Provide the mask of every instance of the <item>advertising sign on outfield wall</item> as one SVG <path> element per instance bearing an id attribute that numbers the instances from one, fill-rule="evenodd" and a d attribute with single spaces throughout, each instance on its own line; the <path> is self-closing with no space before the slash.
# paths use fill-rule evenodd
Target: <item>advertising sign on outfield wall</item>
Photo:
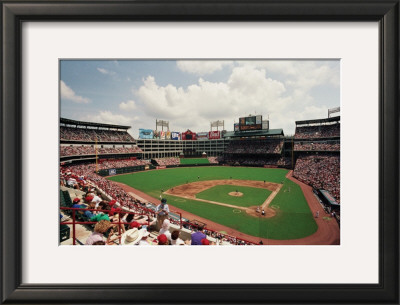
<path id="1" fill-rule="evenodd" d="M 171 132 L 171 139 L 174 140 L 180 140 L 180 133 L 178 132 Z"/>
<path id="2" fill-rule="evenodd" d="M 239 131 L 239 123 L 234 123 L 234 131 Z"/>
<path id="3" fill-rule="evenodd" d="M 220 131 L 210 131 L 208 137 L 210 140 L 213 139 L 220 139 L 221 137 Z"/>
<path id="4" fill-rule="evenodd" d="M 109 175 L 111 176 L 112 175 L 116 175 L 117 171 L 116 173 L 116 169 L 109 169 Z"/>
<path id="5" fill-rule="evenodd" d="M 166 132 L 162 131 L 160 131 L 160 139 L 163 139 L 164 141 L 166 134 Z"/>
<path id="6" fill-rule="evenodd" d="M 139 139 L 153 139 L 153 130 L 147 129 L 139 129 Z"/>
<path id="7" fill-rule="evenodd" d="M 168 140 L 172 139 L 171 138 L 171 133 L 172 132 L 168 131 L 167 130 L 165 138 Z"/>
<path id="8" fill-rule="evenodd" d="M 207 140 L 208 138 L 208 133 L 206 132 L 198 132 L 197 135 L 197 139 L 200 140 Z"/>

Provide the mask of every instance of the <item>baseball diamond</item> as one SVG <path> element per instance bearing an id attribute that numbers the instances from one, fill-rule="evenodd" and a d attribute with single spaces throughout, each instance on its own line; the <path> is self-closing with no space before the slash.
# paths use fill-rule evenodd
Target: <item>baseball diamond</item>
<path id="1" fill-rule="evenodd" d="M 163 195 L 168 201 L 169 205 L 191 213 L 206 219 L 251 236 L 272 239 L 285 240 L 303 238 L 316 232 L 317 226 L 312 213 L 303 195 L 300 187 L 285 177 L 288 171 L 281 169 L 228 168 L 223 167 L 203 167 L 199 168 L 179 168 L 145 172 L 109 177 L 110 180 L 120 182 L 144 192 L 150 196 L 157 196 L 159 189 L 165 188 Z M 214 197 L 207 200 L 195 196 L 214 186 L 223 186 L 227 185 L 237 187 L 246 186 L 244 194 L 252 192 L 252 188 L 265 189 L 270 191 L 270 196 L 266 192 L 260 201 L 256 203 L 266 210 L 271 202 L 276 206 L 264 217 L 259 213 L 254 213 L 257 204 L 241 204 L 246 197 L 239 197 L 236 204 L 228 204 L 223 202 L 224 193 L 217 192 Z M 230 179 L 215 180 L 211 177 L 221 177 L 226 178 L 235 177 L 248 177 L 248 180 Z M 290 187 L 294 190 L 290 193 L 278 192 L 283 188 Z M 283 182 L 282 186 L 275 182 L 263 183 L 264 179 Z M 247 213 L 234 213 L 232 209 L 240 209 Z M 184 203 L 176 200 L 177 197 L 187 199 Z M 197 182 L 197 174 L 205 181 Z M 194 177 L 189 179 L 189 183 L 183 182 L 188 177 Z M 272 200 L 267 199 L 272 196 Z M 295 197 L 295 201 L 290 200 Z"/>

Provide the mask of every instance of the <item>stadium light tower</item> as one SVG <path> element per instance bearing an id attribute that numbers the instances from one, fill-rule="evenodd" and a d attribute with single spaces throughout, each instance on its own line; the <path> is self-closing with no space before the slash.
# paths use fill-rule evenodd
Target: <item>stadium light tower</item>
<path id="1" fill-rule="evenodd" d="M 218 131 L 218 127 L 221 126 L 222 126 L 222 127 L 224 131 L 224 120 L 220 121 L 221 120 L 216 120 L 218 121 L 210 122 L 210 131 L 212 131 L 212 128 L 215 127 L 217 128 L 217 132 Z"/>
<path id="2" fill-rule="evenodd" d="M 158 130 L 158 126 L 161 126 L 163 132 L 163 128 L 166 127 L 167 127 L 167 131 L 169 131 L 169 121 L 161 120 L 157 120 L 156 118 L 156 130 Z"/>

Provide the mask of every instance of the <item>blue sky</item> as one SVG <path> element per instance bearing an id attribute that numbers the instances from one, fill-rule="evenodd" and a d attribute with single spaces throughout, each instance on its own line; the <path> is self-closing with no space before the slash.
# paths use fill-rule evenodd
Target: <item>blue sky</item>
<path id="1" fill-rule="evenodd" d="M 335 60 L 180 60 L 60 60 L 60 78 L 61 116 L 68 119 L 126 125 L 132 126 L 130 133 L 137 138 L 139 128 L 155 129 L 155 119 L 169 120 L 171 131 L 183 131 L 190 129 L 195 132 L 209 131 L 211 121 L 224 120 L 226 130 L 231 131 L 239 117 L 251 114 L 262 114 L 264 119 L 269 116 L 270 128 L 283 128 L 286 135 L 294 134 L 296 120 L 326 118 L 328 109 L 340 106 L 340 62 Z"/>

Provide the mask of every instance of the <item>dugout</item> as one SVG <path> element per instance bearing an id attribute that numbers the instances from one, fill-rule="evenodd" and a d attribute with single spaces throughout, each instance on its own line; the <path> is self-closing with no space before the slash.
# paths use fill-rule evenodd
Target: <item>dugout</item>
<path id="1" fill-rule="evenodd" d="M 326 206 L 328 208 L 329 212 L 336 211 L 334 212 L 340 213 L 340 204 L 336 202 L 336 201 L 332 195 L 331 196 L 330 192 L 323 189 L 319 189 L 318 192 L 318 194 L 322 201 L 325 207 Z"/>

